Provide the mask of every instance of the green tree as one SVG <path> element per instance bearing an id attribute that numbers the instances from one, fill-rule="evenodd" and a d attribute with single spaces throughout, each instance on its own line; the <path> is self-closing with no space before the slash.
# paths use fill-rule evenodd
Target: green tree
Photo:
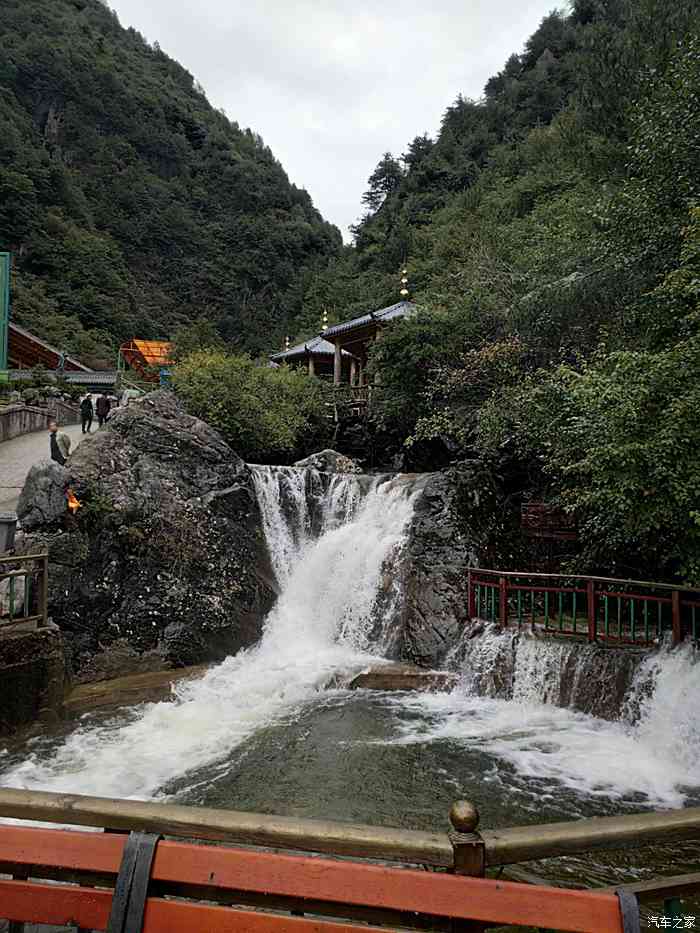
<path id="1" fill-rule="evenodd" d="M 218 350 L 198 350 L 177 363 L 173 369 L 172 384 L 190 413 L 204 420 L 217 429 L 236 452 L 250 462 L 287 462 L 310 453 L 327 440 L 328 426 L 321 383 L 300 371 L 282 367 L 276 369 L 253 362 L 249 357 L 228 355 Z"/>
<path id="2" fill-rule="evenodd" d="M 368 188 L 362 198 L 362 202 L 372 212 L 376 212 L 393 192 L 397 190 L 403 177 L 403 171 L 400 163 L 394 158 L 390 152 L 386 152 L 368 180 Z"/>
<path id="3" fill-rule="evenodd" d="M 172 357 L 175 362 L 179 362 L 195 352 L 204 350 L 215 351 L 220 351 L 224 349 L 224 342 L 214 324 L 210 321 L 202 317 L 188 325 L 182 325 L 177 329 L 172 337 Z"/>

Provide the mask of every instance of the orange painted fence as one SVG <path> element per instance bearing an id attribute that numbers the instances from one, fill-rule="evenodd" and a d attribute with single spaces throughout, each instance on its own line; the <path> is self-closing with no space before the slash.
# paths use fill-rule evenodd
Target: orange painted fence
<path id="1" fill-rule="evenodd" d="M 523 884 L 351 861 L 164 840 L 158 843 L 152 866 L 143 925 L 144 933 L 195 933 L 233 931 L 255 933 L 344 933 L 392 928 L 448 929 L 450 921 L 458 921 L 462 930 L 481 929 L 483 925 L 509 924 L 586 933 L 626 933 L 618 895 Z M 99 931 L 107 930 L 115 884 L 127 838 L 121 834 L 80 832 L 7 825 L 0 826 L 0 873 L 14 875 L 13 880 L 0 880 L 0 916 L 11 921 L 64 925 Z"/>
<path id="2" fill-rule="evenodd" d="M 668 636 L 674 646 L 685 640 L 700 641 L 700 590 L 658 583 L 585 576 L 500 571 L 471 568 L 468 574 L 468 597 L 469 617 L 509 624 L 528 625 L 554 635 L 585 637 L 587 641 L 614 645 L 642 647 L 659 644 Z"/>

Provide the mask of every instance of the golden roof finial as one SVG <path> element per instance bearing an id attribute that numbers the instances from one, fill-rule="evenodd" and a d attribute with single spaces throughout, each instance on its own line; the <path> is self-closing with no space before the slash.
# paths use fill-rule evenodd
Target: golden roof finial
<path id="1" fill-rule="evenodd" d="M 327 310 L 323 310 L 321 331 L 324 332 L 328 329 L 328 314 Z"/>
<path id="2" fill-rule="evenodd" d="M 401 277 L 400 281 L 401 285 L 400 293 L 402 300 L 407 300 L 409 295 L 408 281 L 408 269 L 404 266 L 401 270 Z"/>

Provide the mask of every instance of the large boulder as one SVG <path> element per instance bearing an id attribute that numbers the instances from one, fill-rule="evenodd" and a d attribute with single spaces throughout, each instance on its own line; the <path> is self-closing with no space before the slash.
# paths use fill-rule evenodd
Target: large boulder
<path id="1" fill-rule="evenodd" d="M 453 471 L 423 475 L 418 481 L 420 491 L 417 497 L 401 566 L 403 598 L 393 651 L 395 656 L 425 667 L 438 667 L 458 642 L 468 617 L 467 590 L 467 567 L 476 560 L 473 548 L 465 533 L 457 503 L 458 488 Z"/>
<path id="2" fill-rule="evenodd" d="M 44 460 L 31 467 L 20 495 L 17 507 L 18 517 L 24 530 L 32 530 L 42 527 L 52 527 L 63 521 L 66 513 L 66 492 L 70 479 L 70 473 L 65 467 L 51 460 Z"/>
<path id="3" fill-rule="evenodd" d="M 63 631 L 72 673 L 77 682 L 150 669 L 219 660 L 259 639 L 263 619 L 275 599 L 274 584 L 250 470 L 212 427 L 186 414 L 172 393 L 163 389 L 114 412 L 105 429 L 85 439 L 62 468 L 53 463 L 39 464 L 31 473 L 17 509 L 25 532 L 21 545 L 23 551 L 47 545 L 50 556 L 49 604 L 51 616 Z M 65 491 L 69 486 L 82 504 L 74 518 L 66 513 Z"/>

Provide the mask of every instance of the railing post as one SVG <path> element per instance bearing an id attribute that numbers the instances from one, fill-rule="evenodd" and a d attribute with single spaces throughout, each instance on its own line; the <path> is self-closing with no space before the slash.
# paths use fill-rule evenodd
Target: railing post
<path id="1" fill-rule="evenodd" d="M 504 577 L 499 577 L 499 613 L 501 625 L 505 626 L 508 620 L 507 603 L 507 579 Z"/>
<path id="2" fill-rule="evenodd" d="M 454 860 L 452 872 L 455 874 L 474 877 L 485 877 L 485 848 L 483 839 L 477 831 L 479 820 L 479 813 L 477 807 L 469 801 L 456 801 L 451 808 L 449 816 L 452 829 L 448 835 L 453 846 Z M 482 933 L 486 926 L 478 921 L 452 921 L 453 933 Z"/>
<path id="3" fill-rule="evenodd" d="M 470 621 L 476 617 L 476 597 L 472 571 L 468 570 L 468 613 Z"/>
<path id="4" fill-rule="evenodd" d="M 683 638 L 681 622 L 681 616 L 680 593 L 678 590 L 674 590 L 671 595 L 672 617 L 672 642 L 673 646 L 679 645 Z"/>
<path id="5" fill-rule="evenodd" d="M 595 642 L 597 634 L 595 596 L 595 582 L 589 579 L 587 582 L 587 602 L 588 624 L 588 642 Z"/>

